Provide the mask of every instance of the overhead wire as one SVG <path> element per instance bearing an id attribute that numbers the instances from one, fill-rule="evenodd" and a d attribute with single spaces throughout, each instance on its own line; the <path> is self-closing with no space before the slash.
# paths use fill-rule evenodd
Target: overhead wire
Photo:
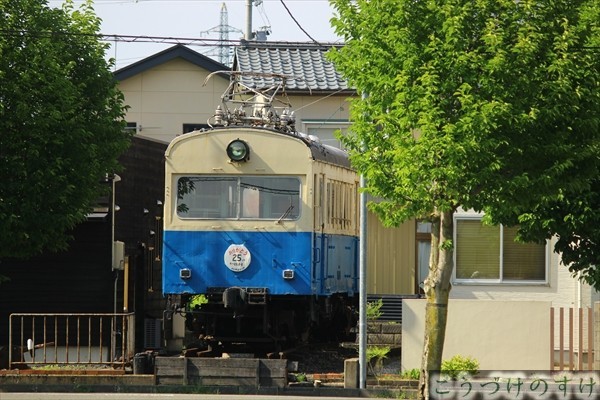
<path id="1" fill-rule="evenodd" d="M 34 37 L 73 36 L 89 36 L 96 37 L 102 41 L 106 41 L 152 43 L 181 44 L 199 46 L 213 46 L 217 43 L 224 41 L 220 39 L 202 38 L 163 36 L 131 35 L 96 33 L 98 34 L 51 31 L 8 30 L 6 29 L 0 29 L 0 36 L 8 37 L 15 36 L 30 35 Z M 277 41 L 276 44 L 301 45 L 307 45 L 307 42 L 289 41 Z M 230 39 L 225 41 L 230 44 L 240 44 L 243 42 L 247 44 L 247 41 L 240 39 Z M 320 43 L 315 41 L 316 45 L 326 46 L 330 46 L 334 44 L 324 42 Z"/>
<path id="2" fill-rule="evenodd" d="M 316 45 L 326 47 L 330 47 L 326 44 L 318 41 L 312 36 L 308 32 L 300 23 L 294 15 L 284 0 L 262 0 L 257 4 L 263 6 L 257 8 L 264 22 L 270 27 L 270 22 L 264 10 L 263 2 L 270 1 L 279 1 L 289 16 L 300 30 Z M 129 3 L 152 2 L 166 2 L 181 1 L 198 2 L 198 0 L 95 0 L 94 4 L 116 4 Z M 136 36 L 140 39 L 135 40 L 131 39 L 135 36 L 127 36 L 127 39 L 123 40 L 127 35 L 119 35 L 119 41 L 133 42 L 134 41 L 146 41 L 155 42 L 155 40 L 143 40 L 142 38 L 157 38 L 159 37 L 147 36 Z M 174 41 L 174 38 L 168 38 L 168 41 L 157 42 L 160 43 L 181 43 L 181 41 Z M 193 39 L 185 38 L 188 44 L 193 45 L 200 45 L 194 40 L 192 44 L 189 42 Z M 307 0 L 285 0 L 289 2 L 300 1 L 304 2 Z M 310 0 L 316 2 L 326 2 L 329 0 Z M 57 2 L 57 0 L 50 0 L 50 2 Z M 211 2 L 217 2 L 223 0 L 215 0 Z M 236 43 L 239 41 L 231 41 L 231 43 Z M 107 36 L 117 36 L 115 35 L 104 35 Z M 111 39 L 112 42 L 118 39 Z M 289 43 L 299 43 L 297 42 L 286 42 Z M 236 0 L 240 2 L 245 0 Z M 287 43 L 285 42 L 277 41 L 281 43 Z M 237 1 L 235 0 L 227 0 L 230 1 Z"/>
<path id="3" fill-rule="evenodd" d="M 321 43 L 320 43 L 311 36 L 301 25 L 296 19 L 284 1 L 285 0 L 280 0 L 281 3 L 289 15 L 303 33 L 309 38 L 317 45 L 321 45 Z"/>

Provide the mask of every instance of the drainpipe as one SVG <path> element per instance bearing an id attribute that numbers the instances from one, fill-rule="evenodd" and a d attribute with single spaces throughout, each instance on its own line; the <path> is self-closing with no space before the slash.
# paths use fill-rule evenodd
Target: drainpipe
<path id="1" fill-rule="evenodd" d="M 577 307 L 580 308 L 582 307 L 582 289 L 581 274 L 579 274 L 577 278 Z"/>
<path id="2" fill-rule="evenodd" d="M 121 177 L 114 173 L 112 180 L 112 186 L 111 221 L 111 267 L 115 274 L 114 289 L 113 320 L 116 320 L 117 306 L 117 298 L 118 282 L 119 272 L 117 268 L 116 270 L 114 264 L 115 258 L 115 225 L 116 207 L 117 209 L 115 191 L 116 193 L 116 182 L 121 181 Z M 117 338 L 116 323 L 113 324 L 112 340 L 111 349 L 112 347 L 111 361 L 114 361 L 116 357 L 116 340 Z"/>
<path id="3" fill-rule="evenodd" d="M 111 268 L 115 271 L 114 296 L 114 312 L 116 315 L 117 309 L 117 293 L 118 271 L 115 267 L 114 263 L 116 254 L 115 249 L 115 219 L 117 206 L 116 203 L 116 183 L 121 181 L 121 177 L 115 173 L 112 178 L 112 187 L 111 218 Z"/>

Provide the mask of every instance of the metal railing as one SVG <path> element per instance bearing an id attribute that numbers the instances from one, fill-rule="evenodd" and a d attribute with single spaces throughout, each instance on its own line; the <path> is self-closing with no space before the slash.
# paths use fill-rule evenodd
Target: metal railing
<path id="1" fill-rule="evenodd" d="M 86 314 L 82 313 L 39 314 L 31 313 L 10 314 L 9 325 L 9 369 L 16 369 L 20 367 L 26 367 L 52 365 L 62 366 L 67 365 L 102 365 L 125 369 L 126 365 L 131 363 L 135 349 L 135 326 L 134 313 L 103 314 L 97 313 Z"/>

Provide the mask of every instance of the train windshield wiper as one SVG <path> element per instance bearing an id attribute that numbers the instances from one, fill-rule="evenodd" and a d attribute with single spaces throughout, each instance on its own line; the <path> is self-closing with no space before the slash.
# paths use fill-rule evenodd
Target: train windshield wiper
<path id="1" fill-rule="evenodd" d="M 287 209 L 279 218 L 276 222 L 278 224 L 280 224 L 282 220 L 288 216 L 290 214 L 294 207 L 293 204 L 290 204 L 290 205 Z"/>

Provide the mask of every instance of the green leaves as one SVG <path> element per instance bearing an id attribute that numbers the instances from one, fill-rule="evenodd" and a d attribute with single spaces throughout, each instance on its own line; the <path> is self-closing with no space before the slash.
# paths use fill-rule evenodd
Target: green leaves
<path id="1" fill-rule="evenodd" d="M 109 66 L 104 57 L 106 46 L 98 40 L 99 21 L 93 12 L 89 1 L 76 11 L 72 1 L 68 1 L 62 10 L 49 8 L 46 1 L 32 0 L 0 1 L 0 55 L 0 175 L 3 181 L 0 187 L 0 257 L 27 257 L 45 250 L 64 249 L 68 240 L 68 231 L 83 220 L 101 193 L 100 179 L 118 167 L 116 159 L 128 146 L 130 135 L 123 130 L 124 106 Z"/>
<path id="2" fill-rule="evenodd" d="M 414 217 L 433 221 L 431 269 L 424 288 L 430 305 L 447 302 L 452 266 L 452 213 L 459 208 L 485 211 L 488 223 L 521 224 L 521 239 L 540 241 L 557 234 L 556 248 L 573 273 L 581 273 L 583 279 L 600 289 L 600 246 L 600 102 L 600 2 L 592 0 L 331 0 L 339 15 L 331 22 L 347 45 L 329 54 L 336 67 L 365 98 L 353 100 L 351 111 L 353 125 L 344 142 L 351 153 L 351 162 L 366 179 L 368 192 L 381 200 L 371 206 L 385 223 L 393 226 Z M 440 368 L 445 325 L 445 314 L 428 307 L 423 371 Z M 421 376 L 421 391 L 426 388 L 427 377 Z"/>
<path id="3" fill-rule="evenodd" d="M 560 190 L 574 191 L 598 172 L 598 154 L 589 151 L 598 147 L 600 56 L 589 44 L 598 43 L 598 4 L 591 0 L 565 1 L 460 0 L 438 1 L 363 1 L 333 0 L 339 15 L 332 21 L 336 31 L 346 39 L 346 46 L 330 54 L 336 66 L 361 93 L 368 93 L 368 98 L 354 100 L 351 111 L 354 124 L 344 144 L 351 150 L 354 166 L 367 177 L 369 192 L 386 200 L 372 207 L 384 218 L 395 223 L 429 214 L 434 209 L 474 208 L 511 220 Z"/>

